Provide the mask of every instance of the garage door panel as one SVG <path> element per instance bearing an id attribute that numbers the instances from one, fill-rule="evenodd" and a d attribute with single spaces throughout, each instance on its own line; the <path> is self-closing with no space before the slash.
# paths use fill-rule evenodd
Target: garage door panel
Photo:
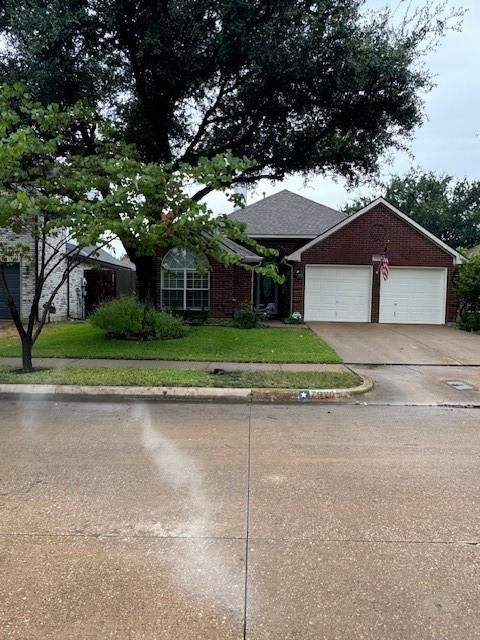
<path id="1" fill-rule="evenodd" d="M 305 294 L 305 319 L 311 321 L 370 322 L 371 276 L 371 269 L 367 267 L 351 267 L 307 266 L 306 271 Z"/>
<path id="2" fill-rule="evenodd" d="M 444 324 L 445 320 L 446 296 L 446 269 L 410 268 L 391 267 L 389 279 L 381 282 L 380 308 L 379 321 L 383 323 L 429 324 Z"/>

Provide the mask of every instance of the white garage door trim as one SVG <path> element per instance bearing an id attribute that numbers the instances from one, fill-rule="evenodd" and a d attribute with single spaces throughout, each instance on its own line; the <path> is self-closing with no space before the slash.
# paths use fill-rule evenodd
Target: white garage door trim
<path id="1" fill-rule="evenodd" d="M 326 321 L 349 322 L 371 322 L 373 267 L 368 265 L 351 265 L 329 264 L 306 264 L 305 269 L 304 298 L 304 319 L 307 321 Z M 354 319 L 346 317 L 341 319 L 334 320 L 326 317 L 319 319 L 318 314 L 315 318 L 313 312 L 309 305 L 308 287 L 309 283 L 309 275 L 313 271 L 318 271 L 322 269 L 343 270 L 347 269 L 352 270 L 359 270 L 368 275 L 368 283 L 364 283 L 368 286 L 368 293 L 363 288 L 359 293 L 364 293 L 364 307 L 365 315 L 360 319 L 358 318 Z"/>
<path id="2" fill-rule="evenodd" d="M 448 268 L 439 267 L 397 266 L 399 267 L 390 267 L 390 277 L 386 282 L 381 277 L 379 316 L 379 322 L 389 324 L 445 324 L 446 318 L 447 290 Z M 387 311 L 382 305 L 387 296 L 383 294 L 393 282 L 392 277 L 395 278 L 393 274 L 408 271 L 414 272 L 425 271 L 440 273 L 442 274 L 440 291 L 435 287 L 431 288 L 434 296 L 434 301 L 441 297 L 441 307 L 440 305 L 434 314 L 433 309 L 430 319 L 426 318 L 420 319 L 418 315 L 416 319 L 414 313 L 415 308 L 414 289 L 411 289 L 411 298 L 405 298 L 405 305 L 408 310 L 402 318 L 402 316 L 393 318 L 390 314 L 390 310 Z"/>

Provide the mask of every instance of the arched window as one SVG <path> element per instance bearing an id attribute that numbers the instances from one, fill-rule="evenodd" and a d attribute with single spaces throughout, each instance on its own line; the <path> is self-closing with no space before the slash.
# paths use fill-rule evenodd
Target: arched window
<path id="1" fill-rule="evenodd" d="M 188 250 L 176 247 L 170 250 L 164 257 L 162 263 L 161 288 L 162 309 L 170 309 L 200 311 L 209 310 L 209 288 L 210 280 L 208 268 L 208 261 L 202 256 L 197 256 Z"/>

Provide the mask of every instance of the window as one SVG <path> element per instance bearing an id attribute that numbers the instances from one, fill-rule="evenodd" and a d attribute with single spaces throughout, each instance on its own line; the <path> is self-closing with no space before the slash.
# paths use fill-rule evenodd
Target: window
<path id="1" fill-rule="evenodd" d="M 161 289 L 162 298 L 162 308 L 167 309 L 202 311 L 209 309 L 209 289 L 210 279 L 207 260 L 201 256 L 197 256 L 188 250 L 179 248 L 172 248 L 165 256 L 162 262 Z"/>

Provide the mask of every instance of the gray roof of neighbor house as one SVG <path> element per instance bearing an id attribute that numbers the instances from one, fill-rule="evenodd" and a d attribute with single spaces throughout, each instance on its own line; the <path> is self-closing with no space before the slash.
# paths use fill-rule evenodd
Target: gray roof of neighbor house
<path id="1" fill-rule="evenodd" d="M 470 252 L 474 254 L 479 253 L 480 253 L 480 244 L 477 245 L 470 249 Z"/>
<path id="2" fill-rule="evenodd" d="M 248 234 L 255 237 L 277 236 L 286 237 L 314 238 L 332 227 L 345 218 L 346 214 L 321 204 L 287 190 L 284 190 L 232 213 L 232 218 L 246 224 Z"/>
<path id="3" fill-rule="evenodd" d="M 132 267 L 127 263 L 123 262 L 115 257 L 103 248 L 100 248 L 93 246 L 87 246 L 83 248 L 76 254 L 71 257 L 75 258 L 77 255 L 81 258 L 89 257 L 88 259 L 97 263 L 102 266 L 106 266 L 114 268 L 119 268 L 125 270 L 132 270 Z M 67 243 L 67 251 L 73 250 L 76 246 L 72 243 Z"/>

